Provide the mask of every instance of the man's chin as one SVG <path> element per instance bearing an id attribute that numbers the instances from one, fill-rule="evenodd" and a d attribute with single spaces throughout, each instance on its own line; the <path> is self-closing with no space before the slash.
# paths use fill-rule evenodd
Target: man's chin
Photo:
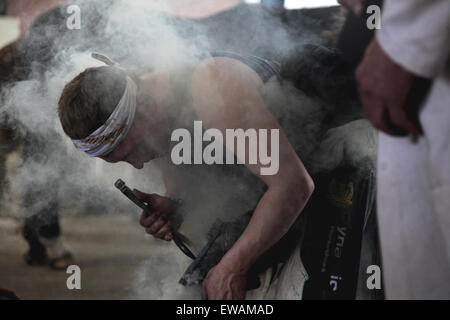
<path id="1" fill-rule="evenodd" d="M 132 164 L 132 165 L 134 168 L 139 170 L 144 168 L 144 162 L 137 164 Z"/>

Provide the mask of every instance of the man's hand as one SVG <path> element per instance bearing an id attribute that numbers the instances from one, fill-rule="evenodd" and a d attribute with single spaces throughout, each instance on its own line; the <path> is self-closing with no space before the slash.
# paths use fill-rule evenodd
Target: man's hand
<path id="1" fill-rule="evenodd" d="M 416 110 L 414 115 L 412 109 L 408 115 L 418 123 L 416 124 L 410 121 L 407 116 L 405 103 L 412 86 L 415 76 L 394 62 L 390 58 L 382 49 L 377 40 L 373 40 L 366 51 L 364 59 L 357 69 L 356 74 L 360 95 L 366 115 L 369 120 L 375 127 L 384 132 L 393 135 L 401 136 L 409 134 L 420 135 L 421 131 Z"/>
<path id="2" fill-rule="evenodd" d="M 234 271 L 230 268 L 227 268 L 223 263 L 219 263 L 209 271 L 203 282 L 203 299 L 208 300 L 241 300 L 245 299 L 246 291 L 246 277 L 245 273 L 241 273 Z"/>
<path id="3" fill-rule="evenodd" d="M 358 16 L 362 13 L 363 5 L 362 0 L 337 0 L 337 2 L 343 6 L 346 10 L 351 10 L 354 14 Z"/>
<path id="4" fill-rule="evenodd" d="M 147 194 L 135 189 L 134 188 L 133 192 L 139 199 L 150 205 L 153 210 L 153 212 L 150 216 L 146 216 L 145 212 L 142 212 L 140 220 L 140 224 L 145 228 L 147 233 L 153 235 L 154 237 L 168 241 L 172 240 L 173 237 L 172 232 L 172 225 L 169 219 L 174 212 L 175 211 L 175 207 L 173 203 L 170 199 L 160 196 L 156 194 Z"/>

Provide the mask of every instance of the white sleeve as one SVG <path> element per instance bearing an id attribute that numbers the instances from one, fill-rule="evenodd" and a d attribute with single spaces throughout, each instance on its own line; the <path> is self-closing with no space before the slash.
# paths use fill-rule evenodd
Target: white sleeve
<path id="1" fill-rule="evenodd" d="M 384 4 L 380 30 L 378 30 L 376 37 L 381 46 L 388 55 L 397 63 L 409 71 L 424 77 L 430 78 L 434 78 L 442 72 L 449 57 L 450 49 L 450 0 L 385 0 Z"/>

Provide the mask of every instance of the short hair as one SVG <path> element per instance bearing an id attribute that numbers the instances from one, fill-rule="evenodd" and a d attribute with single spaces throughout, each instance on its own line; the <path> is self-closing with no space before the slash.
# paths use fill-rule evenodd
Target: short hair
<path id="1" fill-rule="evenodd" d="M 58 113 L 63 130 L 72 139 L 82 139 L 88 136 L 93 132 L 104 124 L 118 104 L 125 90 L 126 84 L 126 76 L 125 72 L 115 67 L 107 66 L 88 68 L 77 76 L 65 86 L 58 103 Z"/>

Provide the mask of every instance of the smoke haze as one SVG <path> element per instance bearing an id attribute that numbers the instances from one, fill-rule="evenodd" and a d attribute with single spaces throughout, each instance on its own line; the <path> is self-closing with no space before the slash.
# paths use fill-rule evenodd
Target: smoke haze
<path id="1" fill-rule="evenodd" d="M 40 188 L 47 186 L 40 198 L 20 210 L 20 217 L 32 214 L 56 196 L 61 199 L 62 213 L 82 214 L 90 210 L 122 214 L 138 214 L 139 210 L 119 193 L 112 185 L 120 177 L 130 186 L 146 192 L 164 194 L 159 161 L 145 167 L 141 173 L 127 164 L 108 164 L 98 159 L 91 159 L 75 149 L 63 132 L 57 114 L 57 102 L 64 86 L 86 68 L 104 65 L 90 57 L 91 51 L 106 54 L 125 68 L 138 71 L 158 69 L 174 72 L 194 63 L 209 50 L 239 50 L 272 58 L 284 59 L 295 54 L 301 57 L 303 44 L 320 44 L 325 42 L 319 23 L 306 16 L 291 25 L 284 23 L 277 12 L 259 10 L 243 22 L 248 25 L 247 34 L 236 36 L 233 28 L 214 35 L 204 24 L 190 22 L 184 19 L 173 19 L 157 12 L 168 10 L 165 1 L 75 1 L 81 9 L 82 30 L 68 30 L 66 26 L 66 5 L 37 20 L 38 27 L 26 34 L 20 45 L 27 70 L 23 80 L 4 86 L 0 96 L 2 121 L 13 127 L 18 135 L 32 143 L 26 148 L 31 155 L 25 156 L 22 164 L 7 178 L 20 191 L 24 186 Z M 286 119 L 282 125 L 296 150 L 300 150 L 302 160 L 312 172 L 330 170 L 345 162 L 353 164 L 371 163 L 375 153 L 375 133 L 364 120 L 329 130 L 321 124 L 330 108 L 323 100 L 308 96 L 288 82 L 281 84 L 269 82 L 261 90 L 269 108 L 277 118 Z M 222 175 L 209 168 L 192 166 L 185 175 L 186 185 L 181 187 L 192 191 L 195 180 L 195 192 L 191 192 L 186 204 L 184 222 L 180 230 L 192 239 L 196 253 L 205 243 L 205 234 L 215 219 L 232 220 L 253 207 L 261 194 L 263 185 L 244 170 L 238 175 Z M 136 271 L 134 296 L 141 298 L 200 298 L 198 288 L 184 288 L 176 283 L 190 262 L 173 244 L 166 244 L 167 252 L 155 254 Z M 236 16 L 236 28 L 241 28 L 243 17 Z M 54 180 L 58 182 L 57 190 L 52 188 Z M 8 204 L 14 195 L 6 194 Z M 179 101 L 180 109 L 184 101 Z"/>

